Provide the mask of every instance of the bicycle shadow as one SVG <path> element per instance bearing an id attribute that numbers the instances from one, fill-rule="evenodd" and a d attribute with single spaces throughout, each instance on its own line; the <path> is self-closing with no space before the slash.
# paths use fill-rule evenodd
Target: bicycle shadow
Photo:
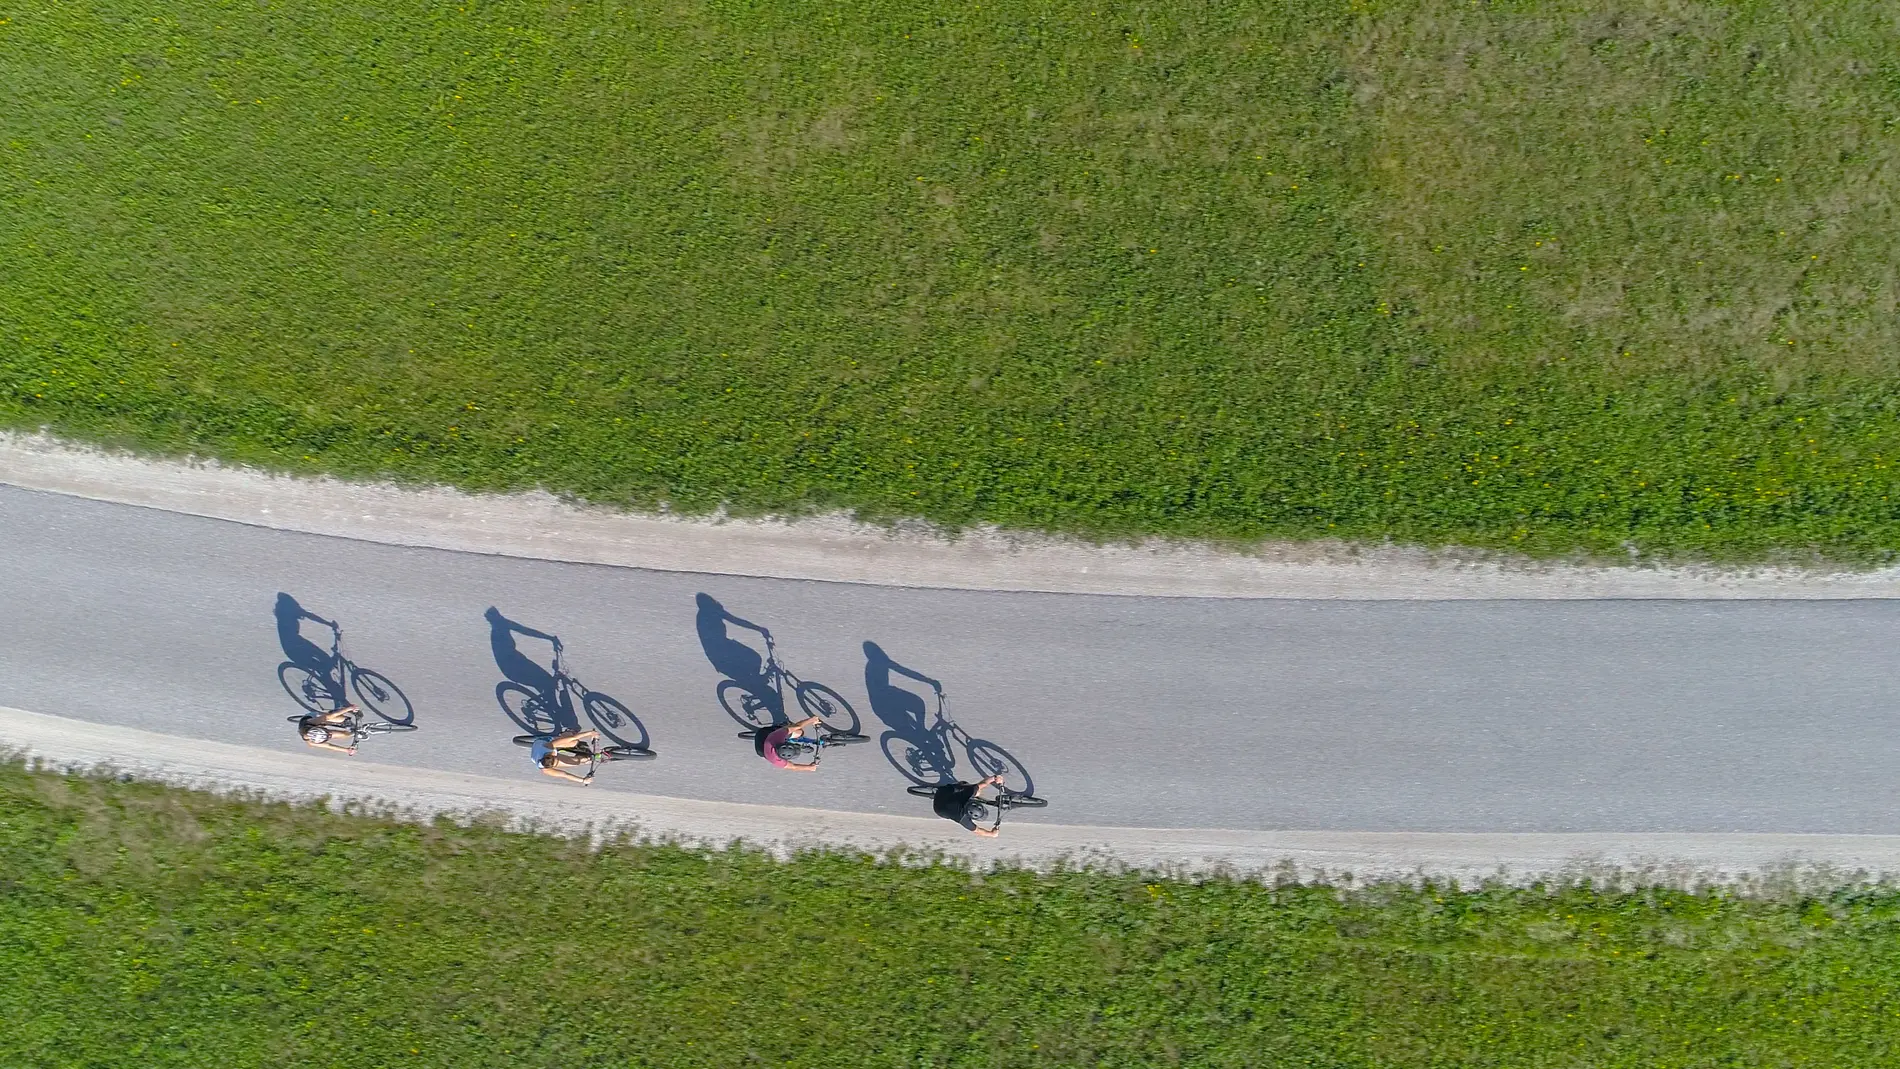
<path id="1" fill-rule="evenodd" d="M 382 673 L 360 666 L 343 654 L 341 626 L 308 610 L 290 594 L 279 591 L 273 609 L 278 635 L 286 660 L 277 667 L 277 676 L 286 693 L 310 714 L 324 714 L 352 703 L 389 723 L 401 726 L 414 723 L 415 709 L 406 694 Z M 332 647 L 326 650 L 303 634 L 303 625 L 307 621 L 328 629 Z"/>
<path id="2" fill-rule="evenodd" d="M 483 613 L 490 626 L 491 653 L 504 678 L 495 688 L 497 702 L 512 722 L 528 735 L 560 735 L 583 729 L 582 717 L 613 744 L 648 749 L 651 739 L 644 725 L 623 703 L 606 694 L 589 689 L 567 670 L 559 637 L 513 621 L 492 606 Z M 552 650 L 551 667 L 545 667 L 519 647 L 517 636 L 548 642 Z"/>
<path id="3" fill-rule="evenodd" d="M 756 632 L 763 638 L 770 633 L 763 626 L 733 615 L 712 595 L 700 591 L 695 597 L 697 606 L 695 628 L 704 653 L 714 669 L 725 677 L 717 686 L 716 694 L 722 707 L 739 723 L 753 729 L 765 729 L 789 722 L 782 695 L 767 674 L 765 657 L 750 645 L 732 636 L 728 624 Z"/>
<path id="4" fill-rule="evenodd" d="M 1034 794 L 1034 780 L 1022 762 L 993 741 L 972 737 L 945 710 L 940 682 L 895 661 L 874 642 L 866 641 L 862 647 L 866 657 L 865 684 L 872 712 L 886 729 L 879 744 L 890 764 L 913 784 L 933 786 L 958 782 L 974 782 L 992 775 L 1003 774 L 1006 789 L 1025 794 Z M 935 709 L 926 697 L 898 683 L 896 677 L 903 677 L 931 688 L 936 698 Z"/>

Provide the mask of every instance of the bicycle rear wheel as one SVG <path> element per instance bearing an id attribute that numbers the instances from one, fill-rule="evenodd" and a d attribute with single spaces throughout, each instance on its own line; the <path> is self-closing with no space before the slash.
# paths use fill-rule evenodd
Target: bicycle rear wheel
<path id="1" fill-rule="evenodd" d="M 796 700 L 807 716 L 817 716 L 825 727 L 836 734 L 856 735 L 861 725 L 857 714 L 840 694 L 828 686 L 812 682 L 800 682 L 795 689 Z"/>
<path id="2" fill-rule="evenodd" d="M 530 747 L 539 739 L 544 739 L 550 736 L 527 734 L 525 735 L 517 735 L 513 737 L 513 744 L 524 747 Z"/>
<path id="3" fill-rule="evenodd" d="M 938 788 L 936 785 L 914 784 L 906 788 L 908 793 L 915 796 L 934 798 Z"/>

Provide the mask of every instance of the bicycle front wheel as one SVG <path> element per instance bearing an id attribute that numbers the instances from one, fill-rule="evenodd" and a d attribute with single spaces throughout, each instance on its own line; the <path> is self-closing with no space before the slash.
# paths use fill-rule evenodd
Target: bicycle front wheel
<path id="1" fill-rule="evenodd" d="M 657 757 L 657 752 L 649 749 L 626 746 L 612 746 L 599 751 L 599 756 L 605 761 L 636 760 L 649 760 Z"/>
<path id="2" fill-rule="evenodd" d="M 410 701 L 394 683 L 380 673 L 352 666 L 351 675 L 352 687 L 359 705 L 388 723 L 397 726 L 407 726 L 413 724 L 414 710 Z"/>
<path id="3" fill-rule="evenodd" d="M 361 726 L 359 730 L 366 735 L 407 732 L 417 730 L 417 725 L 406 723 L 369 723 Z"/>
<path id="4" fill-rule="evenodd" d="M 806 715 L 819 717 L 822 724 L 834 734 L 853 735 L 858 733 L 860 725 L 858 716 L 845 699 L 836 691 L 822 684 L 811 682 L 800 682 L 795 689 L 796 700 Z"/>
<path id="5" fill-rule="evenodd" d="M 1021 808 L 1042 808 L 1048 806 L 1048 801 L 1042 798 L 1025 794 L 1005 794 L 996 799 L 996 804 L 1002 809 Z"/>

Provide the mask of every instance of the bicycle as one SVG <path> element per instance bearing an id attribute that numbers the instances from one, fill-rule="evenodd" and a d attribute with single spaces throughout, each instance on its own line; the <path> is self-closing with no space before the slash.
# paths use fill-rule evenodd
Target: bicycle
<path id="1" fill-rule="evenodd" d="M 398 733 L 418 730 L 413 723 L 403 724 L 384 722 L 364 723 L 354 717 L 341 724 L 327 724 L 323 726 L 332 730 L 344 729 L 350 736 L 352 745 L 378 734 Z M 300 714 L 287 717 L 290 722 L 298 722 L 305 718 Z"/>
<path id="2" fill-rule="evenodd" d="M 553 643 L 552 675 L 555 687 L 551 694 L 544 694 L 522 684 L 506 680 L 496 686 L 496 698 L 511 719 L 528 732 L 527 738 L 556 736 L 568 730 L 562 710 L 580 708 L 599 730 L 617 745 L 652 753 L 644 726 L 624 704 L 609 696 L 589 689 L 568 671 L 562 644 L 556 639 Z"/>
<path id="3" fill-rule="evenodd" d="M 280 683 L 291 697 L 312 714 L 328 713 L 347 704 L 348 692 L 354 692 L 357 704 L 392 725 L 409 726 L 413 724 L 413 705 L 395 684 L 379 672 L 361 667 L 344 656 L 341 650 L 342 635 L 340 626 L 330 624 L 334 636 L 331 654 L 331 673 L 320 674 L 294 661 L 284 661 L 278 668 Z"/>
<path id="4" fill-rule="evenodd" d="M 779 744 L 779 754 L 793 764 L 818 764 L 823 750 L 829 747 L 850 745 L 870 741 L 868 736 L 853 732 L 840 732 L 821 722 L 818 726 L 822 733 L 816 736 L 789 737 Z M 739 732 L 737 737 L 758 740 L 775 729 L 777 725 Z"/>
<path id="5" fill-rule="evenodd" d="M 947 697 L 941 685 L 932 684 L 938 702 L 932 721 L 916 733 L 885 732 L 880 741 L 887 760 L 916 785 L 930 787 L 957 780 L 957 760 L 951 744 L 956 743 L 966 754 L 979 779 L 1001 774 L 1025 785 L 1022 795 L 1032 797 L 1033 781 L 1022 764 L 995 743 L 971 736 L 947 714 Z"/>
<path id="6" fill-rule="evenodd" d="M 729 679 L 721 681 L 716 688 L 716 696 L 728 715 L 748 730 L 742 736 L 777 726 L 786 685 L 790 685 L 799 706 L 807 716 L 818 716 L 826 731 L 839 735 L 858 735 L 860 723 L 858 716 L 841 694 L 826 685 L 800 679 L 777 659 L 775 645 L 769 632 L 762 632 L 766 647 L 766 656 L 762 674 L 777 701 L 756 693 L 739 680 Z"/>
<path id="7" fill-rule="evenodd" d="M 651 750 L 624 744 L 597 747 L 583 741 L 570 748 L 562 748 L 561 752 L 576 753 L 589 759 L 590 769 L 585 778 L 591 780 L 595 772 L 602 763 L 626 760 L 648 760 L 658 757 L 657 752 Z M 557 736 L 528 734 L 513 736 L 513 742 L 518 746 L 531 747 L 538 741 L 549 740 Z"/>
<path id="8" fill-rule="evenodd" d="M 1004 813 L 1012 809 L 1042 808 L 1048 805 L 1048 800 L 1023 792 L 1017 792 L 1004 785 L 994 799 L 972 798 L 965 811 L 974 826 L 988 822 L 988 830 L 995 831 L 1000 827 Z M 952 783 L 937 784 L 913 784 L 907 788 L 908 793 L 915 796 L 934 799 L 937 791 L 943 787 L 956 785 Z"/>

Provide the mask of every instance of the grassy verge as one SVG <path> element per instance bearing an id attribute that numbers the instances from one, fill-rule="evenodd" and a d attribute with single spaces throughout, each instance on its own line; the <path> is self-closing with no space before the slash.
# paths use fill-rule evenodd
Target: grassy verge
<path id="1" fill-rule="evenodd" d="M 1892 1064 L 1900 1052 L 1900 894 L 1865 890 L 1793 901 L 1662 892 L 1377 890 L 1360 893 L 1084 874 L 986 874 L 821 855 L 782 864 L 752 854 L 621 846 L 593 852 L 565 841 L 446 826 L 414 827 L 302 809 L 237 803 L 159 787 L 31 773 L 0 766 L 0 1061 L 11 1066 L 405 1065 L 1218 1066 L 1764 1066 Z"/>
<path id="2" fill-rule="evenodd" d="M 0 168 L 0 422 L 285 466 L 503 488 L 540 484 L 606 501 L 781 510 L 818 505 L 1104 534 L 1388 538 L 1558 551 L 1622 546 L 1736 559 L 1809 546 L 1845 558 L 1880 559 L 1900 544 L 1899 260 L 1900 84 L 1888 4 L 1560 0 L 1553 2 L 1026 3 L 997 5 L 646 2 L 323 5 L 192 3 L 154 13 L 124 0 L 91 0 L 13 12 L 0 21 L 0 78 L 12 91 Z"/>

